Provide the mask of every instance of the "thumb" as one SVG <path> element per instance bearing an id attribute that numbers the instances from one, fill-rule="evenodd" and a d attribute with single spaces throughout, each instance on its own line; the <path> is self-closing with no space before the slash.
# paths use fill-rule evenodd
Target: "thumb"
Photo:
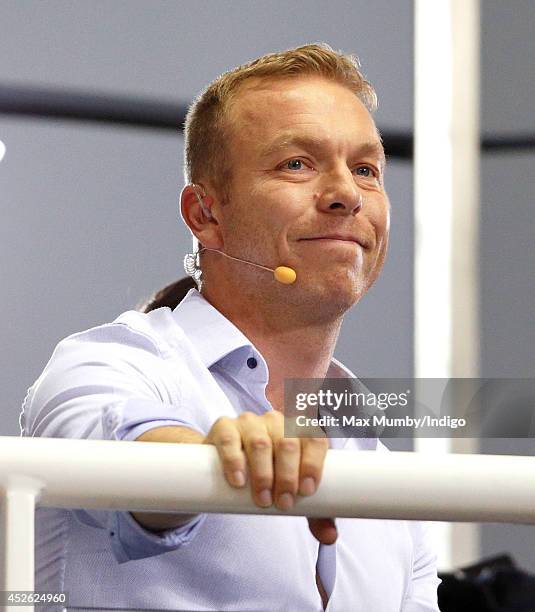
<path id="1" fill-rule="evenodd" d="M 308 521 L 310 530 L 314 537 L 322 544 L 330 545 L 336 541 L 338 534 L 334 518 L 309 518 Z"/>

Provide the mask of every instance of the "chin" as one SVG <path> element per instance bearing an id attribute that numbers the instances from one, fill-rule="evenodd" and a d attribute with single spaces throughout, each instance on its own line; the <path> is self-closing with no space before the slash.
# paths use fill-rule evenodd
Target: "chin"
<path id="1" fill-rule="evenodd" d="M 359 301 L 363 294 L 363 291 L 359 289 L 357 285 L 343 286 L 333 284 L 329 289 L 329 298 L 332 303 L 337 305 L 339 309 L 344 312 L 348 310 Z"/>
<path id="2" fill-rule="evenodd" d="M 356 304 L 365 292 L 365 286 L 361 279 L 357 279 L 353 276 L 345 275 L 335 275 L 328 279 L 327 282 L 318 283 L 310 292 L 310 307 L 315 309 L 324 313 L 329 312 L 331 316 L 341 316 L 354 305 Z"/>

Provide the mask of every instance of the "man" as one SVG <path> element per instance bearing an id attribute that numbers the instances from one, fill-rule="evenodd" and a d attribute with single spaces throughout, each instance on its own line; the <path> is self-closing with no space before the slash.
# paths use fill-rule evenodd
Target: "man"
<path id="1" fill-rule="evenodd" d="M 359 72 L 355 59 L 333 52 L 327 45 L 311 45 L 267 56 L 220 76 L 193 104 L 186 123 L 186 184 L 181 197 L 181 214 L 201 248 L 202 292 L 192 290 L 174 311 L 164 307 L 147 314 L 127 312 L 112 323 L 64 339 L 27 396 L 21 421 L 25 435 L 212 444 L 217 448 L 226 479 L 232 487 L 248 487 L 257 506 L 290 510 L 300 497 L 314 494 L 320 483 L 324 458 L 329 445 L 351 452 L 378 447 L 376 440 L 285 439 L 283 417 L 284 378 L 351 377 L 351 373 L 332 358 L 343 315 L 371 286 L 382 268 L 388 244 L 389 204 L 383 181 L 385 160 L 381 140 L 370 113 L 375 103 L 375 92 Z M 37 525 L 37 582 L 40 588 L 70 591 L 71 605 L 184 610 L 345 610 L 424 612 L 437 610 L 435 560 L 421 523 L 343 519 L 306 520 L 300 517 L 217 515 L 184 516 L 142 513 L 41 510 Z M 282 266 L 296 273 L 295 283 L 279 283 L 270 271 Z"/>

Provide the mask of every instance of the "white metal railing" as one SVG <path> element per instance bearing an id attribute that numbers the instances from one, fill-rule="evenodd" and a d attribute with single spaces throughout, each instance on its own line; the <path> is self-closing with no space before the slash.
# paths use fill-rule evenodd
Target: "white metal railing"
<path id="1" fill-rule="evenodd" d="M 0 561 L 0 591 L 34 590 L 34 506 L 197 513 L 202 512 L 299 515 L 313 517 L 350 517 L 452 521 L 535 522 L 535 457 L 455 454 L 425 457 L 416 453 L 328 450 L 321 486 L 312 497 L 300 498 L 292 510 L 285 512 L 272 508 L 263 510 L 254 505 L 248 489 L 238 490 L 231 488 L 224 479 L 215 447 L 202 445 L 38 438 L 0 437 L 0 542 L 4 548 Z"/>

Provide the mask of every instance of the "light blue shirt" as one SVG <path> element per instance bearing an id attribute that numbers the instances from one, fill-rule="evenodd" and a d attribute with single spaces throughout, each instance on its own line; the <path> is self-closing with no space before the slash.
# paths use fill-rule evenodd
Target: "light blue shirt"
<path id="1" fill-rule="evenodd" d="M 329 612 L 438 612 L 436 561 L 423 523 L 387 520 L 337 519 L 338 541 L 332 546 L 319 545 L 310 532 L 305 517 L 202 514 L 180 528 L 155 534 L 142 528 L 128 512 L 38 508 L 36 515 L 36 590 L 69 592 L 71 606 L 136 609 L 255 611 L 280 610 L 319 611 L 324 609 L 315 582 L 316 566 L 329 597 Z M 273 409 L 264 395 L 269 375 L 266 361 L 248 339 L 195 290 L 191 290 L 174 311 L 164 307 L 146 314 L 129 310 L 114 321 L 70 336 L 59 343 L 45 369 L 26 395 L 21 416 L 22 436 L 133 440 L 151 428 L 179 424 L 206 434 L 221 415 L 235 418 L 245 410 L 261 414 Z M 364 449 L 386 450 L 377 440 L 351 439 L 330 439 L 330 446 L 354 452 Z M 333 359 L 327 377 L 354 376 L 343 365 Z M 65 474 L 67 478 L 69 457 L 65 457 Z"/>

